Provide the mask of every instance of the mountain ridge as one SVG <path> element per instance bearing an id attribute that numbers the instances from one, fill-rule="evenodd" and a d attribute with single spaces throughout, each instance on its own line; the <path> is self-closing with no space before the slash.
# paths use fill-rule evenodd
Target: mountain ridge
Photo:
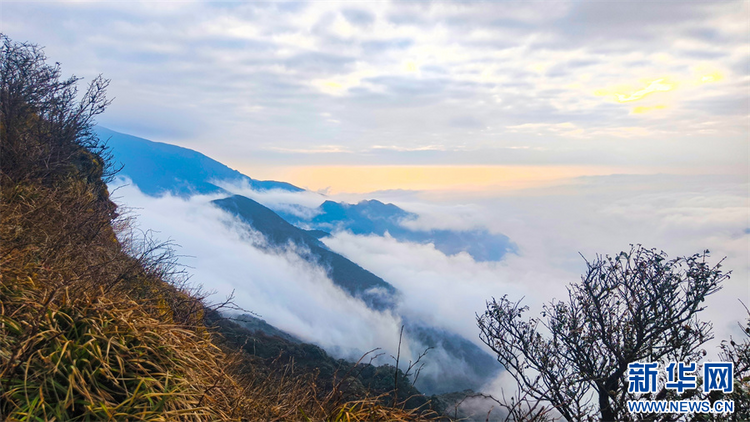
<path id="1" fill-rule="evenodd" d="M 256 201 L 240 195 L 234 195 L 227 198 L 211 201 L 217 206 L 235 215 L 263 234 L 267 241 L 274 247 L 278 248 L 287 246 L 291 242 L 296 246 L 310 251 L 299 255 L 305 259 L 326 269 L 332 281 L 354 297 L 359 297 L 373 309 L 380 310 L 392 308 L 394 304 L 395 288 L 381 278 L 363 268 L 346 258 L 330 250 L 319 240 L 304 230 L 291 225 L 271 210 Z"/>
<path id="2" fill-rule="evenodd" d="M 306 191 L 289 183 L 277 181 L 260 181 L 243 174 L 197 151 L 165 143 L 151 141 L 98 126 L 95 131 L 101 139 L 106 139 L 116 161 L 124 165 L 120 175 L 127 176 L 145 195 L 154 196 L 170 193 L 183 197 L 188 197 L 194 194 L 221 194 L 229 196 L 234 193 L 221 186 L 242 185 L 259 192 L 275 190 L 297 193 Z M 485 229 L 477 229 L 458 231 L 441 229 L 419 230 L 409 228 L 404 223 L 418 218 L 417 214 L 406 211 L 391 203 L 383 203 L 373 198 L 353 204 L 326 200 L 315 209 L 297 205 L 293 207 L 311 210 L 314 216 L 310 218 L 304 218 L 281 207 L 270 207 L 287 222 L 303 229 L 317 231 L 316 237 L 342 230 L 350 231 L 354 234 L 383 236 L 386 232 L 397 240 L 424 244 L 431 243 L 447 256 L 465 252 L 477 261 L 500 261 L 506 254 L 518 252 L 515 244 L 505 235 L 492 233 Z"/>
<path id="3" fill-rule="evenodd" d="M 272 210 L 253 200 L 239 195 L 212 201 L 213 204 L 234 215 L 264 236 L 271 249 L 296 247 L 300 257 L 325 269 L 331 281 L 352 296 L 362 299 L 369 308 L 379 311 L 397 312 L 398 290 L 386 281 L 346 258 L 330 250 L 319 240 L 307 231 L 294 226 L 287 222 Z M 482 383 L 499 372 L 501 368 L 495 359 L 462 336 L 411 318 L 403 318 L 405 333 L 424 347 L 435 348 L 441 351 L 432 359 L 438 359 L 443 366 L 455 365 L 462 366 L 461 371 L 440 370 L 438 361 L 428 363 L 426 372 L 420 377 L 418 387 L 422 391 L 429 394 L 440 394 L 457 390 L 481 388 Z"/>
<path id="4" fill-rule="evenodd" d="M 418 216 L 391 204 L 372 199 L 350 204 L 327 200 L 321 203 L 317 214 L 308 220 L 278 209 L 272 209 L 253 199 L 230 192 L 209 181 L 211 177 L 223 177 L 228 190 L 233 182 L 242 183 L 252 179 L 195 151 L 118 134 L 113 147 L 114 156 L 132 164 L 122 172 L 125 176 L 144 176 L 138 169 L 146 166 L 148 174 L 159 173 L 159 178 L 152 180 L 149 189 L 142 191 L 138 177 L 133 182 L 145 195 L 154 196 L 169 192 L 185 198 L 202 191 L 195 186 L 207 186 L 203 193 L 227 195 L 223 198 L 213 200 L 211 204 L 235 216 L 264 236 L 266 244 L 256 244 L 252 240 L 253 246 L 273 250 L 287 250 L 291 247 L 293 252 L 305 260 L 323 269 L 334 284 L 353 297 L 361 299 L 367 307 L 377 311 L 397 313 L 398 291 L 391 284 L 343 256 L 331 250 L 320 240 L 335 231 L 346 230 L 359 234 L 391 235 L 396 239 L 424 243 L 431 242 L 446 254 L 465 252 L 480 257 L 485 239 L 478 237 L 482 232 L 418 231 L 409 230 L 402 223 Z M 420 388 L 429 393 L 445 393 L 456 389 L 478 388 L 501 369 L 499 365 L 485 352 L 463 337 L 418 320 L 404 318 L 405 332 L 415 341 L 425 347 L 437 347 L 441 352 L 432 354 L 432 361 L 420 378 Z M 187 161 L 163 169 L 160 160 L 171 152 L 189 155 Z M 506 252 L 511 244 L 506 237 L 490 237 L 489 241 L 499 241 L 498 253 L 488 259 L 500 259 Z M 219 168 L 208 171 L 190 168 L 205 162 Z M 481 242 L 475 249 L 467 248 L 477 239 Z M 181 155 L 177 154 L 166 161 L 180 161 Z M 149 148 L 157 148 L 155 156 L 148 156 Z M 284 182 L 270 182 L 264 187 L 273 187 Z M 453 246 L 457 236 L 466 236 Z M 456 365 L 457 370 L 442 370 Z M 268 330 L 277 330 L 269 324 Z"/>
<path id="5" fill-rule="evenodd" d="M 285 182 L 255 180 L 197 151 L 167 143 L 157 142 L 111 130 L 97 125 L 95 131 L 101 140 L 112 150 L 116 164 L 122 166 L 122 174 L 127 175 L 139 188 L 143 193 L 153 196 L 169 192 L 181 196 L 189 196 L 196 193 L 202 194 L 213 193 L 230 193 L 212 182 L 219 181 L 245 182 L 253 189 L 261 191 L 276 189 L 292 192 L 301 192 L 305 190 Z"/>
<path id="6" fill-rule="evenodd" d="M 500 261 L 507 253 L 517 253 L 517 246 L 505 235 L 492 233 L 486 229 L 477 229 L 456 231 L 442 229 L 414 230 L 403 224 L 417 219 L 418 215 L 404 210 L 393 204 L 371 199 L 352 204 L 327 200 L 315 209 L 316 213 L 312 218 L 306 219 L 295 214 L 281 210 L 276 211 L 288 222 L 308 230 L 317 230 L 332 233 L 338 231 L 348 231 L 356 235 L 373 235 L 383 236 L 387 233 L 397 240 L 424 244 L 431 243 L 440 251 L 447 255 L 453 255 L 463 252 L 468 253 L 475 261 Z"/>

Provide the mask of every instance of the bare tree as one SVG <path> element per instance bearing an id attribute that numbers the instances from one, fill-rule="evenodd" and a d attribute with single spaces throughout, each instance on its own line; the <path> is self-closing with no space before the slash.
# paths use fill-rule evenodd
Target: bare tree
<path id="1" fill-rule="evenodd" d="M 721 351 L 719 357 L 721 361 L 732 362 L 734 371 L 734 387 L 733 392 L 727 395 L 717 391 L 709 393 L 706 398 L 712 401 L 720 398 L 732 400 L 735 405 L 734 411 L 728 418 L 733 421 L 745 421 L 750 420 L 750 310 L 745 307 L 747 313 L 744 327 L 739 323 L 742 333 L 742 338 L 737 339 L 723 340 L 720 347 Z M 719 418 L 712 415 L 712 417 L 707 417 L 703 420 L 720 420 Z M 726 414 L 721 416 L 726 418 Z"/>
<path id="2" fill-rule="evenodd" d="M 93 131 L 94 118 L 105 110 L 111 101 L 106 98 L 106 90 L 110 81 L 100 76 L 93 79 L 84 93 L 79 96 L 77 82 L 81 79 L 74 76 L 62 80 L 60 64 L 48 65 L 43 50 L 34 44 L 15 42 L 0 33 L 0 139 L 0 151 L 2 176 L 14 181 L 55 176 L 67 171 L 71 162 L 93 182 L 104 176 L 105 183 L 114 172 L 109 162 L 110 157 L 105 147 Z M 80 156 L 85 149 L 91 153 L 84 157 Z"/>
<path id="3" fill-rule="evenodd" d="M 720 283 L 731 274 L 720 271 L 721 262 L 712 266 L 707 262 L 708 252 L 671 259 L 663 252 L 635 246 L 615 256 L 597 256 L 593 262 L 586 262 L 587 270 L 579 282 L 568 287 L 568 299 L 545 304 L 540 318 L 521 319 L 528 308 L 505 297 L 488 303 L 487 311 L 476 319 L 481 330 L 480 338 L 498 355 L 498 360 L 518 382 L 522 391 L 537 400 L 548 403 L 567 420 L 627 420 L 631 417 L 626 408 L 626 401 L 635 397 L 628 392 L 626 374 L 629 363 L 640 361 L 661 362 L 670 361 L 697 362 L 703 352 L 699 347 L 712 338 L 712 325 L 697 318 L 706 297 L 720 289 Z M 653 398 L 663 399 L 667 393 L 663 387 Z"/>

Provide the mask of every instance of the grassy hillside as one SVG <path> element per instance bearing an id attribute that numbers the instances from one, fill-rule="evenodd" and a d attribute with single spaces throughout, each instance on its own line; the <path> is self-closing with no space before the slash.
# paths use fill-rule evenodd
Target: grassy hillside
<path id="1" fill-rule="evenodd" d="M 323 374 L 315 365 L 298 368 L 293 352 L 272 345 L 288 340 L 269 338 L 259 341 L 268 352 L 262 356 L 248 352 L 248 345 L 261 336 L 220 318 L 216 311 L 206 306 L 199 291 L 192 290 L 176 273 L 169 251 L 142 239 L 126 236 L 128 226 L 110 200 L 105 181 L 110 174 L 106 153 L 92 130 L 94 117 L 105 109 L 107 81 L 100 78 L 76 101 L 76 79 L 60 80 L 60 67 L 47 65 L 41 51 L 33 45 L 17 44 L 2 36 L 0 104 L 0 420 L 412 420 L 430 416 L 421 410 L 405 410 L 403 401 L 394 406 L 389 397 L 374 394 L 388 389 L 355 384 L 351 369 L 376 372 L 386 369 L 349 365 L 347 377 L 335 367 Z"/>

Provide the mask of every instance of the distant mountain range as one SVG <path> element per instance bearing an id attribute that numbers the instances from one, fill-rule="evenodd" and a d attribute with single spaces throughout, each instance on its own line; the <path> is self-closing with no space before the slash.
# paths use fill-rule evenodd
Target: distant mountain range
<path id="1" fill-rule="evenodd" d="M 418 215 L 406 211 L 392 204 L 385 204 L 376 200 L 367 200 L 354 204 L 349 204 L 325 200 L 315 211 L 315 216 L 309 219 L 305 219 L 287 211 L 276 210 L 282 217 L 291 223 L 300 227 L 321 232 L 333 232 L 345 230 L 361 236 L 373 234 L 381 236 L 388 234 L 398 240 L 425 244 L 430 242 L 439 250 L 447 255 L 454 255 L 461 252 L 467 252 L 477 261 L 499 261 L 505 254 L 516 252 L 516 247 L 507 236 L 491 233 L 485 229 L 457 231 L 447 230 L 413 230 L 403 225 L 404 222 L 417 219 Z"/>
<path id="2" fill-rule="evenodd" d="M 302 258 L 326 270 L 330 279 L 351 296 L 362 300 L 366 306 L 378 311 L 397 312 L 398 292 L 391 284 L 327 247 L 320 239 L 340 230 L 348 230 L 355 234 L 380 235 L 387 233 L 400 240 L 434 244 L 436 248 L 448 254 L 466 251 L 479 260 L 496 260 L 516 248 L 506 236 L 489 234 L 486 230 L 458 231 L 439 230 L 417 231 L 406 228 L 400 224 L 417 216 L 394 205 L 372 200 L 349 204 L 326 201 L 313 211 L 314 217 L 305 219 L 280 209 L 275 211 L 252 199 L 229 192 L 224 187 L 236 183 L 248 184 L 253 190 L 264 191 L 275 189 L 291 192 L 303 192 L 300 188 L 284 182 L 255 180 L 193 150 L 162 143 L 154 142 L 98 127 L 99 138 L 107 139 L 115 161 L 123 166 L 120 175 L 127 176 L 144 194 L 155 196 L 167 193 L 185 197 L 207 193 L 226 194 L 225 198 L 212 201 L 214 205 L 234 215 L 264 236 L 266 249 L 283 249 L 291 247 Z M 426 347 L 435 347 L 443 351 L 433 359 L 440 359 L 439 364 L 454 368 L 423 375 L 418 387 L 429 393 L 442 393 L 479 387 L 499 371 L 501 367 L 492 357 L 468 340 L 454 333 L 413 320 L 404 320 L 407 334 Z M 258 330 L 294 337 L 264 323 L 256 323 Z"/>
<path id="3" fill-rule="evenodd" d="M 111 148 L 117 165 L 122 165 L 122 175 L 128 176 L 143 193 L 153 196 L 168 192 L 181 196 L 187 196 L 198 193 L 228 192 L 213 183 L 217 181 L 234 182 L 246 182 L 251 188 L 261 191 L 276 189 L 294 192 L 299 192 L 304 190 L 288 183 L 272 181 L 259 181 L 246 176 L 196 151 L 169 144 L 151 141 L 141 138 L 113 131 L 99 126 L 96 130 L 97 135 Z"/>
<path id="4" fill-rule="evenodd" d="M 156 142 L 98 127 L 97 132 L 100 138 L 108 141 L 108 145 L 113 151 L 116 163 L 123 166 L 121 174 L 127 176 L 145 194 L 154 196 L 169 192 L 179 196 L 214 193 L 232 194 L 216 184 L 243 184 L 257 191 L 279 190 L 291 192 L 301 192 L 305 190 L 285 182 L 255 180 L 196 151 L 164 143 Z M 301 214 L 315 216 L 307 220 L 298 214 L 289 212 L 289 207 L 273 209 L 285 220 L 298 227 L 313 231 L 313 235 L 319 238 L 336 231 L 347 230 L 354 234 L 383 236 L 386 232 L 397 240 L 426 244 L 431 243 L 439 250 L 447 255 L 466 252 L 477 261 L 498 261 L 508 253 L 514 253 L 518 250 L 506 235 L 490 233 L 487 229 L 462 230 L 412 230 L 401 224 L 406 221 L 416 219 L 417 215 L 406 211 L 392 204 L 385 204 L 376 200 L 368 200 L 355 204 L 325 201 L 317 208 Z"/>
<path id="5" fill-rule="evenodd" d="M 360 298 L 370 307 L 376 310 L 394 309 L 397 299 L 397 290 L 390 284 L 346 258 L 330 250 L 313 235 L 288 223 L 268 208 L 251 199 L 239 195 L 235 195 L 227 198 L 211 201 L 215 204 L 233 214 L 263 234 L 271 248 L 284 248 L 292 244 L 296 246 L 301 257 L 328 270 L 330 279 L 352 296 Z M 423 376 L 419 385 L 421 390 L 431 393 L 443 393 L 451 391 L 477 388 L 477 380 L 482 380 L 500 370 L 496 361 L 471 342 L 460 336 L 438 328 L 428 326 L 418 321 L 405 320 L 406 332 L 426 347 L 438 348 L 446 353 L 447 357 L 442 363 L 448 365 L 456 365 L 456 360 L 466 367 L 459 371 L 445 371 L 438 377 L 434 373 Z"/>

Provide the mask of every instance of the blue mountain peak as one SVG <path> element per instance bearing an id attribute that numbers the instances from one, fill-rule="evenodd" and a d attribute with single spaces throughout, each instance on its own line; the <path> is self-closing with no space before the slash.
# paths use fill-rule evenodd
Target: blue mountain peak
<path id="1" fill-rule="evenodd" d="M 246 183 L 255 190 L 266 190 L 277 189 L 295 192 L 304 190 L 285 182 L 255 180 L 233 169 L 194 150 L 164 143 L 156 142 L 110 130 L 97 125 L 96 132 L 100 139 L 106 142 L 113 153 L 115 164 L 123 166 L 120 175 L 129 177 L 132 181 L 143 193 L 153 196 L 169 192 L 181 196 L 186 196 L 197 193 L 205 193 L 226 192 L 214 182 Z"/>

